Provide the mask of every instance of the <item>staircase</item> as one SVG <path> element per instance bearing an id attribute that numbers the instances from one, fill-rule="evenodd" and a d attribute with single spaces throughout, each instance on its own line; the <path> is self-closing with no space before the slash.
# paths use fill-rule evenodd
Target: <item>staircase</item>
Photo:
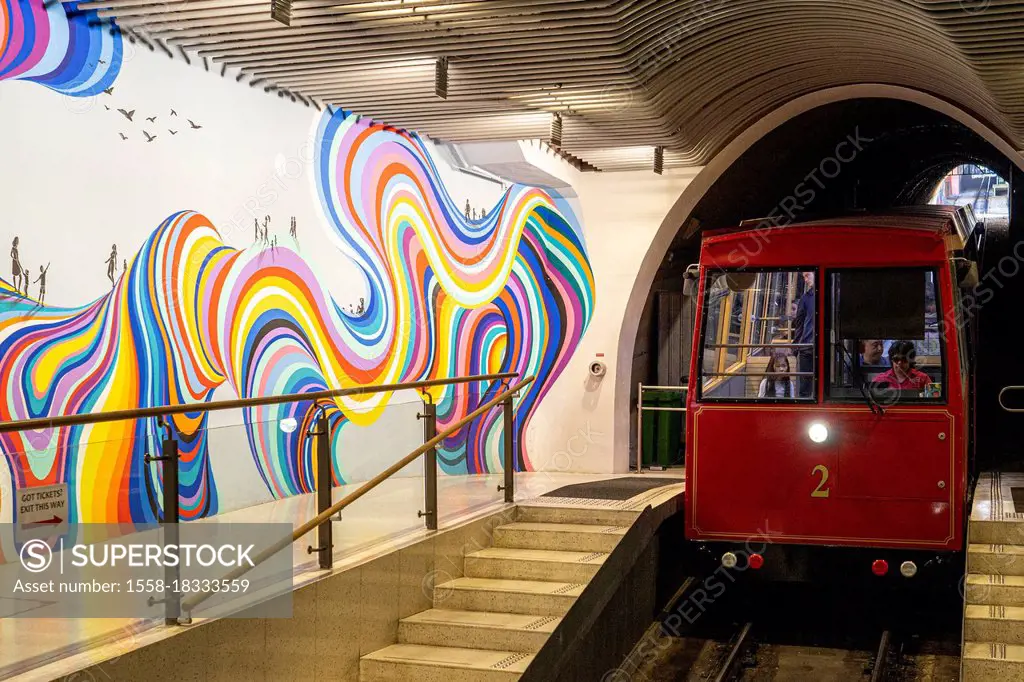
<path id="1" fill-rule="evenodd" d="M 1009 487 L 1024 487 L 1024 474 L 1005 474 L 994 473 L 980 475 L 968 529 L 967 572 L 965 583 L 964 637 L 961 678 L 966 681 L 1024 680 L 1024 514 L 1015 511 Z"/>
<path id="2" fill-rule="evenodd" d="M 419 682 L 506 682 L 518 679 L 637 517 L 637 511 L 546 506 L 538 505 L 519 505 L 515 522 L 495 528 L 491 546 L 465 555 L 464 576 L 434 586 L 433 608 L 400 620 L 397 643 L 364 656 L 360 659 L 360 682 L 414 681 Z"/>

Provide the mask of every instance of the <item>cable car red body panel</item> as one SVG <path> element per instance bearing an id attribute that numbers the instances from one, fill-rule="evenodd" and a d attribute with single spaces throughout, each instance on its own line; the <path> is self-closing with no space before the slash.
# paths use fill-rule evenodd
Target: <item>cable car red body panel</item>
<path id="1" fill-rule="evenodd" d="M 695 325 L 686 415 L 686 537 L 695 540 L 920 549 L 950 551 L 962 549 L 967 460 L 967 379 L 963 375 L 957 332 L 945 334 L 946 394 L 943 402 L 896 405 L 876 416 L 867 404 L 832 403 L 825 399 L 826 328 L 825 295 L 816 295 L 816 402 L 812 404 L 759 404 L 700 401 L 702 324 Z M 951 249 L 947 218 L 936 217 L 930 225 L 896 217 L 874 217 L 865 224 L 837 221 L 755 230 L 736 229 L 707 232 L 701 246 L 697 320 L 703 320 L 708 270 L 764 267 L 815 268 L 819 278 L 829 268 L 928 266 L 938 272 L 938 312 L 947 330 L 957 330 L 954 297 L 959 295 L 950 266 Z M 827 425 L 829 436 L 819 445 L 808 439 L 808 427 L 817 421 Z"/>

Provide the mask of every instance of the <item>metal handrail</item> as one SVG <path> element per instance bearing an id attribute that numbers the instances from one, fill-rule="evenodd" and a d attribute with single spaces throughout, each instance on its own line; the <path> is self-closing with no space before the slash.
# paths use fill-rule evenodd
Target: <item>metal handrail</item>
<path id="1" fill-rule="evenodd" d="M 1006 386 L 1001 389 L 998 395 L 998 402 L 1000 406 L 1004 411 L 1012 413 L 1019 413 L 1024 412 L 1024 408 L 1012 408 L 1005 405 L 1003 398 L 1004 395 L 1007 391 L 1024 390 L 1024 386 L 1018 385 L 1009 385 L 1011 386 Z"/>
<path id="2" fill-rule="evenodd" d="M 728 343 L 720 344 L 705 344 L 705 348 L 709 349 L 716 348 L 803 348 L 813 348 L 815 343 L 773 343 L 772 342 L 759 344 L 732 344 Z"/>
<path id="3" fill-rule="evenodd" d="M 203 412 L 297 402 L 316 401 L 348 396 L 476 382 L 509 379 L 518 375 L 514 372 L 492 374 L 355 387 L 286 395 L 235 399 L 201 403 L 111 411 L 89 414 L 59 416 L 0 422 L 0 433 L 53 428 L 66 426 L 157 417 L 174 414 Z"/>
<path id="4" fill-rule="evenodd" d="M 815 372 L 797 372 L 750 372 L 746 373 L 740 372 L 704 372 L 702 376 L 727 376 L 731 377 L 740 376 L 753 376 L 758 377 L 781 376 L 814 376 Z"/>
<path id="5" fill-rule="evenodd" d="M 381 483 L 433 448 L 466 424 L 509 398 L 536 379 L 535 375 L 531 375 L 512 386 L 438 434 L 347 496 L 335 503 L 295 530 L 289 539 L 283 539 L 265 549 L 253 558 L 250 566 L 240 566 L 224 576 L 222 580 L 234 580 L 245 574 L 261 563 L 289 546 L 319 526 L 330 521 L 333 516 L 375 488 Z M 182 613 L 189 613 L 197 606 L 215 593 L 211 592 L 199 592 L 181 602 Z"/>

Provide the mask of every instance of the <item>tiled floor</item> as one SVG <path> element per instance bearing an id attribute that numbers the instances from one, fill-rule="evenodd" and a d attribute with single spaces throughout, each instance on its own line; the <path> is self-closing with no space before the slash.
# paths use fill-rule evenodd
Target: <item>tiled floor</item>
<path id="1" fill-rule="evenodd" d="M 0 680 L 19 673 L 18 680 L 40 679 L 30 673 L 31 669 L 76 653 L 82 654 L 98 647 L 97 654 L 108 658 L 111 648 L 134 648 L 158 633 L 157 623 L 126 619 L 84 619 L 0 618 Z M 344 511 L 342 521 L 334 523 L 335 568 L 361 563 L 425 536 L 427 532 L 416 513 L 423 508 L 423 482 L 421 478 L 398 478 L 388 480 Z M 501 475 L 440 477 L 438 482 L 439 516 L 441 528 L 490 512 L 503 506 L 497 487 L 502 479 Z M 198 523 L 248 522 L 291 522 L 295 528 L 316 514 L 315 495 L 303 495 L 228 513 Z M 537 497 L 565 485 L 616 477 L 609 474 L 578 474 L 535 472 L 516 475 L 516 500 L 521 501 Z M 294 544 L 296 581 L 305 581 L 316 560 L 306 552 L 306 540 Z M 644 505 L 672 495 L 671 489 L 662 488 L 641 497 Z M 358 488 L 358 484 L 335 488 L 334 495 L 336 500 Z M 658 472 L 658 477 L 681 476 L 681 472 Z M 561 498 L 543 498 L 543 504 L 559 504 Z M 606 501 L 593 501 L 595 507 L 608 505 Z"/>

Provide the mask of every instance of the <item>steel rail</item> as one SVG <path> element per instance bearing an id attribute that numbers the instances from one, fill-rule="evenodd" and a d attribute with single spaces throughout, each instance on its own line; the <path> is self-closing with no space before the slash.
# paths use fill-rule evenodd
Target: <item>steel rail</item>
<path id="1" fill-rule="evenodd" d="M 722 666 L 714 678 L 714 682 L 726 682 L 732 678 L 742 659 L 741 655 L 744 649 L 748 644 L 749 635 L 753 625 L 750 621 L 744 624 L 734 642 Z"/>

